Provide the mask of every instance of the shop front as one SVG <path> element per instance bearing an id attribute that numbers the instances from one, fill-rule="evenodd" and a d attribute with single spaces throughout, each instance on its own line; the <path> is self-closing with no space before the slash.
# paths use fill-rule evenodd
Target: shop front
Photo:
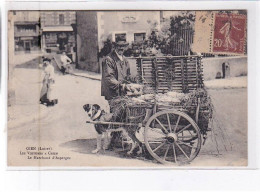
<path id="1" fill-rule="evenodd" d="M 49 53 L 52 52 L 60 53 L 63 51 L 70 53 L 73 49 L 74 46 L 75 48 L 75 33 L 73 32 L 73 28 L 70 26 L 52 26 L 50 27 L 44 27 L 42 31 L 42 47 L 44 51 Z"/>
<path id="2" fill-rule="evenodd" d="M 37 37 L 15 37 L 15 51 L 23 51 L 28 52 L 40 50 L 40 36 L 35 36 Z"/>
<path id="3" fill-rule="evenodd" d="M 39 23 L 35 22 L 15 22 L 14 25 L 14 30 L 15 48 L 15 52 L 23 51 L 28 52 L 40 50 L 40 45 L 41 47 L 40 40 L 41 40 L 39 32 Z"/>

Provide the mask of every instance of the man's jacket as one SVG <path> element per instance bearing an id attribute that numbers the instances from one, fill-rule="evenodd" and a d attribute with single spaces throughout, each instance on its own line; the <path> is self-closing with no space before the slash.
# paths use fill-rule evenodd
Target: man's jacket
<path id="1" fill-rule="evenodd" d="M 102 70 L 101 91 L 101 95 L 105 97 L 106 100 L 110 100 L 115 97 L 118 96 L 122 95 L 122 93 L 121 88 L 123 83 L 126 83 L 126 81 L 130 75 L 130 69 L 128 61 L 123 57 L 123 60 L 120 60 L 115 51 L 112 51 L 102 62 Z"/>

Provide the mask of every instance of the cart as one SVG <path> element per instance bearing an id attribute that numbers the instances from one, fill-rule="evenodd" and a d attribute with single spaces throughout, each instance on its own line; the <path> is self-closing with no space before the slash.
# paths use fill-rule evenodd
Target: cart
<path id="1" fill-rule="evenodd" d="M 201 60 L 201 56 L 195 55 L 191 56 L 147 57 L 136 57 L 137 65 L 138 82 L 144 86 L 143 93 L 152 95 L 154 99 L 146 103 L 128 103 L 126 109 L 126 122 L 88 122 L 95 124 L 108 124 L 128 127 L 132 130 L 138 130 L 142 129 L 143 137 L 143 144 L 148 152 L 154 159 L 163 164 L 178 164 L 189 163 L 196 158 L 200 151 L 201 146 L 206 139 L 208 130 L 210 130 L 209 123 L 212 117 L 212 112 L 210 102 L 203 102 L 209 99 L 203 84 L 203 68 Z M 156 99 L 158 95 L 162 95 L 172 91 L 182 93 L 190 98 L 184 103 L 177 102 L 169 103 L 160 102 Z"/>

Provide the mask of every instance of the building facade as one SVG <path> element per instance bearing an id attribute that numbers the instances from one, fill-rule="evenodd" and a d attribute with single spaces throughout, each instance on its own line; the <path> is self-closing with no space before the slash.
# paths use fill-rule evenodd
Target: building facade
<path id="1" fill-rule="evenodd" d="M 28 52 L 29 52 L 37 50 L 40 50 L 40 45 L 41 47 L 40 40 L 40 27 L 39 18 L 40 14 L 39 11 L 13 11 L 11 14 L 13 15 L 14 25 L 14 32 L 15 52 L 23 51 Z"/>
<path id="2" fill-rule="evenodd" d="M 136 42 L 140 42 L 146 39 L 150 34 L 152 30 L 160 28 L 160 11 L 106 11 L 102 12 L 97 12 L 98 27 L 98 31 L 99 49 L 103 48 L 103 44 L 107 39 L 111 39 L 113 41 L 124 40 L 131 44 L 131 43 Z"/>
<path id="3" fill-rule="evenodd" d="M 14 25 L 14 43 L 15 41 L 14 49 L 16 53 L 20 51 L 27 52 L 39 50 L 41 49 L 44 52 L 57 52 L 66 51 L 70 53 L 73 47 L 75 47 L 76 43 L 74 28 L 76 24 L 76 16 L 75 12 L 71 11 L 12 11 L 9 15 L 11 14 Z"/>
<path id="4" fill-rule="evenodd" d="M 141 42 L 148 38 L 152 30 L 160 28 L 160 20 L 161 15 L 160 11 L 18 11 L 14 13 L 15 19 L 14 21 L 15 51 L 23 50 L 21 51 L 41 50 L 48 53 L 53 52 L 59 53 L 63 51 L 66 51 L 68 55 L 72 54 L 73 55 L 78 66 L 78 68 L 96 72 L 100 72 L 100 66 L 99 51 L 104 47 L 104 42 L 108 39 L 114 42 L 121 40 L 127 41 L 131 45 L 132 43 Z"/>
<path id="5" fill-rule="evenodd" d="M 99 53 L 104 46 L 104 44 L 108 39 L 113 42 L 118 42 L 116 41 L 122 40 L 126 41 L 130 44 L 144 41 L 151 34 L 151 30 L 158 29 L 160 28 L 160 11 L 77 11 L 76 15 L 77 35 L 77 59 L 78 67 L 89 71 L 100 72 L 100 63 L 102 59 L 99 58 Z"/>
<path id="6" fill-rule="evenodd" d="M 76 19 L 75 12 L 71 11 L 44 11 L 40 13 L 41 35 L 42 33 L 41 40 L 42 50 L 46 52 L 53 52 L 51 51 L 59 52 L 63 51 L 70 52 L 73 47 L 75 47 L 76 42 L 75 37 L 75 33 L 73 27 L 76 23 Z"/>

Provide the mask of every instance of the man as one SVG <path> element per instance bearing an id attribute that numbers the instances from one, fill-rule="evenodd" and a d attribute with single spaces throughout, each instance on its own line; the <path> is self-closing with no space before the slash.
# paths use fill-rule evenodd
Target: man
<path id="1" fill-rule="evenodd" d="M 115 97 L 120 96 L 124 94 L 127 88 L 126 82 L 127 83 L 130 76 L 130 69 L 128 61 L 127 61 L 123 55 L 124 52 L 128 45 L 129 44 L 123 41 L 119 41 L 115 43 L 114 44 L 114 48 L 110 54 L 103 60 L 102 65 L 102 72 L 101 91 L 101 95 L 105 97 L 105 99 L 109 101 Z"/>
<path id="2" fill-rule="evenodd" d="M 70 69 L 69 64 L 72 63 L 72 60 L 67 56 L 65 51 L 63 51 L 61 56 L 60 59 L 62 64 L 61 65 L 61 71 L 63 74 L 68 73 L 69 69 Z"/>
<path id="3" fill-rule="evenodd" d="M 127 85 L 128 81 L 130 77 L 130 69 L 129 64 L 125 57 L 124 58 L 123 54 L 128 45 L 128 43 L 124 41 L 119 41 L 114 43 L 113 42 L 114 48 L 110 54 L 103 60 L 102 65 L 102 70 L 101 91 L 101 95 L 105 97 L 105 99 L 109 101 L 108 102 L 110 106 L 110 110 L 113 114 L 113 118 L 117 121 L 122 122 L 123 115 L 122 110 L 117 109 L 113 109 L 111 105 L 111 100 L 116 97 L 121 96 L 126 94 L 126 93 L 129 89 Z M 117 133 L 113 133 L 112 136 L 111 143 L 111 147 L 113 147 L 116 142 L 117 138 L 118 140 L 119 134 Z"/>

